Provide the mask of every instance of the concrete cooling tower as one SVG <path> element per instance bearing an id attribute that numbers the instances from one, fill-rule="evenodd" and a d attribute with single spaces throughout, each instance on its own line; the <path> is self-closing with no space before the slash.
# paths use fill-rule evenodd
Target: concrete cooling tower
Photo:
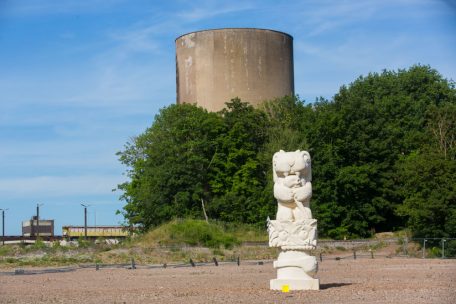
<path id="1" fill-rule="evenodd" d="M 210 111 L 219 111 L 225 107 L 225 103 L 236 97 L 255 106 L 263 101 L 294 94 L 293 47 L 293 38 L 288 34 L 272 30 L 245 28 L 222 29 L 198 31 L 186 34 L 176 39 L 176 75 L 177 103 L 195 103 Z"/>

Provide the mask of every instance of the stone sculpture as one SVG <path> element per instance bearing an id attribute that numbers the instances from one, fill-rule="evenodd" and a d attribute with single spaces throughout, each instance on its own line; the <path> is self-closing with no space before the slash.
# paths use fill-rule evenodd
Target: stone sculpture
<path id="1" fill-rule="evenodd" d="M 316 257 L 308 255 L 307 251 L 315 249 L 317 244 L 317 220 L 313 219 L 310 208 L 310 199 L 312 195 L 311 176 L 311 158 L 307 151 L 286 152 L 282 150 L 274 154 L 273 163 L 274 195 L 278 203 L 276 220 L 268 220 L 269 246 L 283 249 L 273 267 L 277 269 L 277 279 L 270 280 L 270 289 L 281 290 L 285 285 L 291 290 L 319 290 L 319 280 L 311 277 L 316 273 L 318 267 Z"/>

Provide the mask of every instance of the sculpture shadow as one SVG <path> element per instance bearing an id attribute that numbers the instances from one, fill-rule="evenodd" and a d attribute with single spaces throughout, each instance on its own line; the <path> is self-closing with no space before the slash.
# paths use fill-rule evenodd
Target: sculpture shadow
<path id="1" fill-rule="evenodd" d="M 345 286 L 351 285 L 354 283 L 328 283 L 326 284 L 320 284 L 320 290 L 324 290 L 327 289 L 340 287 Z"/>

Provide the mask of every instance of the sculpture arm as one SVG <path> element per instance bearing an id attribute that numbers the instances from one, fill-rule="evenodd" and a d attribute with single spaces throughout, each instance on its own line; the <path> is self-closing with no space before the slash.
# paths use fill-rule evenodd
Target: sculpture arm
<path id="1" fill-rule="evenodd" d="M 294 196 L 293 189 L 284 186 L 284 185 L 277 183 L 275 183 L 274 186 L 274 196 L 277 200 L 281 202 L 288 203 L 294 202 Z"/>
<path id="2" fill-rule="evenodd" d="M 294 199 L 295 199 L 300 202 L 305 201 L 310 199 L 312 195 L 312 187 L 311 182 L 306 182 L 302 187 L 296 188 L 294 190 Z"/>

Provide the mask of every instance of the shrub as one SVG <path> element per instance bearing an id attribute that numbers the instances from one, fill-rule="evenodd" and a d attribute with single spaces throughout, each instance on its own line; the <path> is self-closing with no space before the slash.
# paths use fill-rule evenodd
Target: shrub
<path id="1" fill-rule="evenodd" d="M 207 223 L 201 220 L 195 220 L 188 219 L 176 221 L 170 226 L 170 239 L 180 241 L 193 246 L 200 245 L 212 248 L 218 248 L 223 245 L 226 248 L 232 248 L 234 245 L 239 243 L 237 239 L 232 235 L 226 232 L 220 227 L 216 225 Z"/>
<path id="2" fill-rule="evenodd" d="M 231 232 L 226 231 L 221 224 L 215 223 L 207 223 L 203 220 L 187 219 L 182 219 L 178 220 L 174 220 L 168 223 L 162 225 L 150 231 L 143 236 L 140 241 L 145 247 L 150 246 L 154 243 L 162 245 L 177 245 L 186 244 L 192 246 L 203 246 L 211 248 L 219 248 L 222 246 L 228 249 L 240 243 L 239 239 Z"/>

